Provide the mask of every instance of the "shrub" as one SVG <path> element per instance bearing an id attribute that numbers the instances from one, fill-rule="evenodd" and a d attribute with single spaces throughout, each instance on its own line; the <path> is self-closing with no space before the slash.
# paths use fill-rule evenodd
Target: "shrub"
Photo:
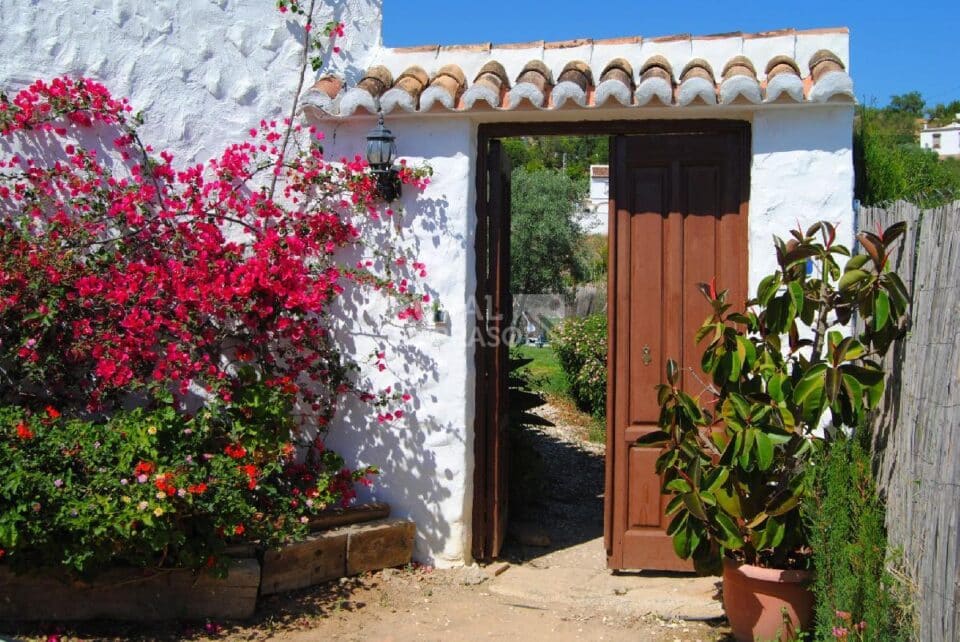
<path id="1" fill-rule="evenodd" d="M 586 317 L 567 319 L 554 330 L 551 341 L 562 367 L 568 378 L 570 393 L 577 405 L 583 410 L 599 417 L 605 414 L 607 380 L 607 318 L 605 314 L 597 314 Z"/>
<path id="2" fill-rule="evenodd" d="M 833 639 L 835 627 L 840 634 L 844 629 L 853 634 L 855 626 L 865 623 L 860 640 L 890 642 L 909 639 L 909 635 L 900 627 L 902 607 L 897 602 L 895 591 L 896 581 L 886 569 L 887 544 L 884 523 L 884 507 L 877 495 L 869 454 L 856 440 L 839 438 L 825 452 L 816 469 L 815 493 L 805 504 L 805 518 L 810 523 L 811 543 L 815 573 L 814 586 L 817 640 Z"/>
<path id="3" fill-rule="evenodd" d="M 367 481 L 376 469 L 348 470 L 340 457 L 315 440 L 302 459 L 295 458 L 295 444 L 291 441 L 290 396 L 277 388 L 252 383 L 229 404 L 215 400 L 191 417 L 181 416 L 170 394 L 147 407 L 118 411 L 103 421 L 68 418 L 52 407 L 36 414 L 18 406 L 0 406 L 0 469 L 5 473 L 0 488 L 0 556 L 15 569 L 58 566 L 83 575 L 114 563 L 138 566 L 226 568 L 220 555 L 230 541 L 255 540 L 272 546 L 305 535 L 310 515 L 333 505 L 345 505 L 355 496 L 354 483 Z"/>

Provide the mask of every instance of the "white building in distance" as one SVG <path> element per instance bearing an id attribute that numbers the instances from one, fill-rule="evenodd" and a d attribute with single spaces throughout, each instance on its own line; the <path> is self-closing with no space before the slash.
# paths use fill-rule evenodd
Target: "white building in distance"
<path id="1" fill-rule="evenodd" d="M 956 114 L 954 122 L 941 127 L 925 127 L 920 134 L 920 144 L 922 148 L 936 151 L 941 158 L 952 157 L 960 157 L 960 114 Z"/>

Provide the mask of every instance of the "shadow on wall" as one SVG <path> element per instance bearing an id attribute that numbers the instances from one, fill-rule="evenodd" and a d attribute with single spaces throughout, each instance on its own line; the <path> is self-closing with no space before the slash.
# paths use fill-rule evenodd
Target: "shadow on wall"
<path id="1" fill-rule="evenodd" d="M 394 516 L 411 518 L 417 525 L 416 559 L 431 560 L 442 554 L 454 535 L 450 522 L 462 519 L 464 487 L 468 485 L 464 454 L 466 433 L 462 424 L 463 410 L 462 391 L 445 388 L 444 356 L 439 346 L 450 342 L 450 337 L 432 330 L 429 304 L 424 305 L 425 322 L 418 324 L 397 320 L 395 308 L 370 296 L 367 290 L 351 289 L 341 301 L 341 308 L 335 312 L 338 322 L 337 342 L 362 365 L 370 363 L 366 356 L 377 350 L 387 352 L 387 370 L 364 380 L 363 385 L 380 391 L 388 385 L 413 395 L 411 402 L 380 409 L 353 399 L 345 400 L 325 440 L 351 464 L 378 466 L 382 472 L 371 489 L 363 491 L 361 498 L 390 502 Z M 446 198 L 412 199 L 412 195 L 404 200 L 408 209 L 398 231 L 393 220 L 381 221 L 375 232 L 370 228 L 366 236 L 376 247 L 389 243 L 404 247 L 411 256 L 423 256 L 429 244 L 434 249 L 451 239 L 464 251 L 463 235 L 449 228 Z M 376 415 L 404 406 L 404 418 L 380 424 Z M 428 278 L 411 282 L 418 292 L 430 294 L 432 301 L 438 297 Z M 460 407 L 458 416 L 450 410 L 453 405 Z M 347 258 L 348 262 L 361 258 L 359 254 Z M 455 557 L 461 551 L 450 551 Z"/>

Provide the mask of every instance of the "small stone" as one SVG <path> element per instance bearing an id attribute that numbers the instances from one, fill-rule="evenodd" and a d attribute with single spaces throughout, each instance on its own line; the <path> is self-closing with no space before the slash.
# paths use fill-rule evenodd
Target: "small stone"
<path id="1" fill-rule="evenodd" d="M 479 566 L 473 565 L 464 569 L 462 580 L 461 579 L 462 584 L 469 586 L 481 585 L 488 577 Z"/>

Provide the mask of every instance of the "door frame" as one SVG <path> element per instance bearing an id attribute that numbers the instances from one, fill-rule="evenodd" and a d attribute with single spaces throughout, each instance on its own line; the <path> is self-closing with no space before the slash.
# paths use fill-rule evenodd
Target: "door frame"
<path id="1" fill-rule="evenodd" d="M 746 218 L 750 184 L 751 122 L 740 119 L 682 119 L 678 120 L 630 120 L 555 122 L 507 122 L 478 124 L 477 135 L 475 186 L 476 192 L 474 243 L 476 278 L 475 305 L 482 305 L 493 293 L 489 291 L 486 275 L 487 239 L 481 232 L 490 223 L 491 213 L 488 204 L 488 172 L 487 161 L 491 140 L 510 137 L 559 135 L 606 136 L 679 133 L 686 134 L 739 132 L 743 137 L 743 167 L 747 168 L 747 177 L 743 182 L 742 215 Z M 475 560 L 490 561 L 500 553 L 491 547 L 496 540 L 497 521 L 489 512 L 496 509 L 493 499 L 498 492 L 496 469 L 498 456 L 489 449 L 490 435 L 500 430 L 499 418 L 483 411 L 487 406 L 492 385 L 497 385 L 509 374 L 489 361 L 489 351 L 475 348 L 474 441 L 474 464 L 471 553 Z M 608 556 L 612 549 L 614 483 L 612 465 L 615 445 L 608 425 L 605 461 L 604 543 Z M 610 231 L 615 216 L 612 197 L 608 209 L 608 251 L 613 257 L 613 235 Z M 475 310 L 475 326 L 473 336 L 484 336 L 480 325 L 483 320 L 479 310 Z M 615 292 L 614 266 L 608 266 L 608 292 Z M 610 145 L 609 165 L 613 169 L 617 162 L 614 145 Z M 608 404 L 610 403 L 611 365 L 608 359 Z M 617 172 L 610 171 L 610 195 L 615 194 L 613 182 Z M 608 302 L 608 316 L 615 307 L 612 302 Z M 608 424 L 611 418 L 608 406 Z M 490 377 L 482 376 L 489 371 Z"/>

